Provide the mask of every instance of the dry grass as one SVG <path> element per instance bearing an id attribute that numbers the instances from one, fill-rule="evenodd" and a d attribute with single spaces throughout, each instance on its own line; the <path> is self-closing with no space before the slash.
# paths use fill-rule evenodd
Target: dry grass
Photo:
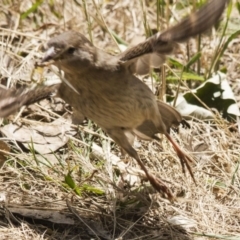
<path id="1" fill-rule="evenodd" d="M 219 118 L 217 122 L 190 121 L 191 129 L 180 128 L 179 134 L 171 132 L 175 139 L 196 158 L 196 163 L 193 167 L 198 186 L 194 185 L 189 175 L 182 175 L 180 164 L 173 150 L 164 137 L 161 144 L 154 142 L 137 144 L 138 151 L 148 168 L 165 181 L 178 198 L 173 204 L 151 188 L 148 183 L 142 183 L 137 175 L 140 171 L 135 161 L 129 160 L 125 163 L 117 157 L 121 154 L 116 146 L 110 150 L 112 143 L 100 130 L 90 123 L 86 126 L 94 132 L 82 130 L 63 147 L 54 154 L 45 155 L 45 161 L 40 154 L 24 150 L 20 144 L 11 139 L 1 138 L 11 146 L 11 154 L 0 170 L 0 194 L 2 199 L 0 211 L 0 229 L 1 239 L 172 239 L 240 239 L 240 214 L 239 133 L 231 131 L 229 123 Z M 50 37 L 67 29 L 73 29 L 81 32 L 94 41 L 95 45 L 110 52 L 118 52 L 118 47 L 111 36 L 113 32 L 130 44 L 143 39 L 144 33 L 143 16 L 147 17 L 146 24 L 155 29 L 157 25 L 156 5 L 154 0 L 142 5 L 142 1 L 135 0 L 129 1 L 87 1 L 85 6 L 81 1 L 63 0 L 44 2 L 37 7 L 37 11 L 30 13 L 25 19 L 23 13 L 32 6 L 33 2 L 29 0 L 18 1 L 3 1 L 0 5 L 0 72 L 1 84 L 9 87 L 21 84 L 30 84 L 47 80 L 52 82 L 53 74 L 46 71 L 34 70 L 34 63 L 43 56 L 40 50 Z M 48 101 L 48 106 L 36 113 L 34 108 L 27 109 L 14 120 L 19 124 L 27 125 L 26 119 L 50 122 L 57 116 L 49 111 L 55 109 Z M 239 70 L 240 55 L 228 50 L 224 57 L 231 72 L 228 77 L 236 87 L 235 73 Z M 201 62 L 202 74 L 213 54 L 214 48 L 204 47 Z M 91 150 L 96 143 L 103 148 L 103 155 Z M 184 12 L 172 8 L 172 14 L 178 18 Z M 219 36 L 216 32 L 210 38 L 205 36 L 204 41 L 216 40 Z M 186 220 L 182 226 L 173 224 L 173 219 Z M 166 27 L 168 23 L 159 16 L 160 25 Z M 62 114 L 69 108 L 63 105 L 58 113 Z M 186 56 L 179 54 L 183 62 L 188 60 Z M 195 47 L 195 40 L 190 41 Z M 62 216 L 54 216 L 59 212 Z M 55 223 L 58 219 L 62 223 Z M 237 47 L 233 44 L 232 49 Z M 226 238 L 232 236 L 237 238 Z"/>

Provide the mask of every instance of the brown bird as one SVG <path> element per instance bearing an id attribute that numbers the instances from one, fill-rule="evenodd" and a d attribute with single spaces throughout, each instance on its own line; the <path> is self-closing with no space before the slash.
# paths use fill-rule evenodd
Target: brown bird
<path id="1" fill-rule="evenodd" d="M 28 91 L 20 90 L 14 96 L 13 92 L 9 105 L 14 111 L 22 105 L 32 103 L 50 94 L 56 89 L 59 96 L 72 106 L 76 115 L 84 116 L 94 121 L 127 153 L 136 160 L 145 173 L 147 178 L 155 189 L 159 191 L 164 191 L 171 200 L 174 196 L 161 180 L 152 175 L 145 167 L 132 145 L 135 136 L 145 140 L 159 140 L 156 134 L 160 133 L 164 134 L 173 146 L 181 162 L 183 172 L 185 164 L 195 182 L 194 177 L 189 163 L 193 160 L 184 152 L 180 148 L 169 134 L 171 125 L 177 125 L 182 121 L 182 117 L 175 109 L 164 103 L 157 100 L 152 92 L 143 82 L 133 75 L 134 73 L 141 74 L 147 73 L 151 67 L 159 67 L 165 59 L 165 55 L 171 53 L 176 46 L 176 42 L 183 41 L 204 31 L 212 26 L 220 17 L 228 0 L 212 0 L 197 12 L 184 19 L 178 24 L 163 32 L 155 34 L 144 42 L 116 56 L 113 56 L 93 46 L 91 42 L 80 33 L 72 31 L 65 32 L 51 39 L 48 43 L 48 48 L 41 64 L 49 63 L 53 64 L 64 71 L 64 75 L 63 82 L 59 85 L 55 85 L 50 88 L 46 87 L 34 89 Z M 11 111 L 7 109 L 7 101 L 1 104 L 2 100 L 0 102 L 0 116 L 3 117 L 9 115 Z M 14 103 L 14 99 L 24 99 L 20 101 Z"/>

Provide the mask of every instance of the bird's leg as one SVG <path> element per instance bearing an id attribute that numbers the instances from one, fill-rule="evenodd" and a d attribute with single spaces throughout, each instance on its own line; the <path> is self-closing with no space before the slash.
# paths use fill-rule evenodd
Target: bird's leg
<path id="1" fill-rule="evenodd" d="M 115 128 L 113 129 L 108 129 L 106 130 L 110 137 L 122 148 L 132 157 L 137 161 L 141 168 L 145 173 L 147 178 L 153 187 L 159 192 L 163 192 L 167 194 L 169 200 L 173 202 L 174 198 L 173 194 L 169 188 L 159 179 L 154 176 L 150 173 L 149 173 L 147 169 L 141 160 L 136 151 L 131 145 L 128 140 L 128 139 L 125 134 L 123 129 L 119 128 Z"/>
<path id="2" fill-rule="evenodd" d="M 184 174 L 185 172 L 185 165 L 186 165 L 189 172 L 195 184 L 196 184 L 196 180 L 195 179 L 190 165 L 189 162 L 193 162 L 193 160 L 185 153 L 181 150 L 179 146 L 168 133 L 165 133 L 165 135 L 169 141 L 170 141 L 180 160 L 182 166 L 183 172 Z"/>
<path id="3" fill-rule="evenodd" d="M 124 134 L 127 138 L 130 145 L 132 146 L 134 145 L 135 135 L 130 131 L 126 131 L 128 132 L 124 132 Z M 122 158 L 123 158 L 126 160 L 125 157 L 126 159 L 126 156 L 127 152 L 121 147 L 120 149 Z"/>

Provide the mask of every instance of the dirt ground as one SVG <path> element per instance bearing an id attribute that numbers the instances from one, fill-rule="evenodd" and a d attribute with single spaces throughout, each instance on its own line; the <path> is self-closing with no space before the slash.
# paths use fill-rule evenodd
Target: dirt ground
<path id="1" fill-rule="evenodd" d="M 143 179 L 144 175 L 135 161 L 128 157 L 122 158 L 118 147 L 92 121 L 86 121 L 83 126 L 72 126 L 70 118 L 71 107 L 58 98 L 49 98 L 25 108 L 15 115 L 1 121 L 1 127 L 9 126 L 6 131 L 12 131 L 11 137 L 2 134 L 0 141 L 0 239 L 138 239 L 185 240 L 222 239 L 235 240 L 240 239 L 240 175 L 239 168 L 240 160 L 239 133 L 237 126 L 217 116 L 215 121 L 205 121 L 197 119 L 188 119 L 191 129 L 180 127 L 178 132 L 172 131 L 171 134 L 184 150 L 196 160 L 192 165 L 197 184 L 195 185 L 188 173 L 183 174 L 177 156 L 165 137 L 161 136 L 162 142 L 152 142 L 136 141 L 135 147 L 149 170 L 163 180 L 176 196 L 176 200 L 173 204 L 162 194 L 158 193 Z M 51 84 L 59 80 L 55 74 L 48 69 L 35 69 L 35 63 L 40 61 L 43 55 L 44 46 L 51 37 L 66 30 L 72 29 L 80 32 L 93 41 L 94 45 L 114 54 L 120 51 L 125 43 L 131 46 L 146 39 L 146 29 L 164 29 L 192 11 L 193 6 L 179 7 L 183 1 L 172 1 L 172 4 L 164 6 L 162 14 L 157 14 L 156 1 L 121 1 L 113 0 L 98 1 L 62 0 L 48 1 L 12 0 L 0 2 L 0 78 L 2 87 L 11 87 L 46 83 Z M 240 107 L 240 36 L 236 36 L 224 53 L 220 66 L 226 68 L 228 79 Z M 200 75 L 204 76 L 214 55 L 215 46 L 221 36 L 222 27 L 209 31 L 202 36 L 202 56 L 200 62 Z M 188 44 L 189 48 L 182 44 L 178 53 L 171 56 L 185 64 L 188 60 L 186 51 L 190 48 L 190 55 L 196 53 L 197 39 L 191 39 Z M 239 14 L 234 5 L 228 31 L 240 22 Z M 174 94 L 177 88 L 177 83 L 170 82 L 169 87 Z M 33 132 L 37 135 L 30 142 L 24 138 Z M 151 82 L 154 90 L 159 86 L 159 82 Z M 226 10 L 221 21 L 226 21 Z M 113 37 L 118 36 L 118 45 Z M 48 150 L 50 145 L 55 152 Z M 183 93 L 186 88 L 182 86 Z"/>

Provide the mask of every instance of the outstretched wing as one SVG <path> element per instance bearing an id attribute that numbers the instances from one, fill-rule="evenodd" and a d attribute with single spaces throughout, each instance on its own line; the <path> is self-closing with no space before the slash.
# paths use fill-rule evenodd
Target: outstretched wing
<path id="1" fill-rule="evenodd" d="M 127 66 L 132 73 L 143 74 L 147 74 L 151 67 L 158 67 L 164 63 L 165 59 L 165 54 L 170 54 L 174 49 L 177 43 L 185 41 L 191 37 L 195 36 L 203 32 L 213 26 L 217 22 L 225 8 L 226 4 L 229 0 L 212 0 L 205 4 L 201 9 L 185 18 L 177 24 L 161 33 L 158 33 L 149 38 L 144 42 L 130 48 L 118 55 L 120 60 Z"/>
<path id="2" fill-rule="evenodd" d="M 12 114 L 18 110 L 23 106 L 25 105 L 29 105 L 47 97 L 56 92 L 60 85 L 61 84 L 54 84 L 56 85 L 46 86 L 38 86 L 32 89 L 31 88 L 9 89 L 0 89 L 0 117 L 6 117 Z"/>

